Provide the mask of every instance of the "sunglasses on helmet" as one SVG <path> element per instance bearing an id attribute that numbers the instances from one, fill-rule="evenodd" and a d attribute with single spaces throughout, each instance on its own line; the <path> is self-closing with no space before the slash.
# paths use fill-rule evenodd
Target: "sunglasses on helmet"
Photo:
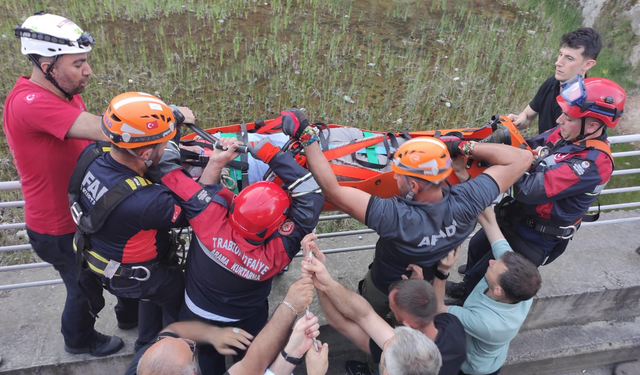
<path id="1" fill-rule="evenodd" d="M 73 47 L 75 42 L 80 47 L 88 47 L 96 44 L 95 39 L 87 32 L 83 32 L 80 36 L 76 41 L 72 41 L 66 38 L 61 38 L 42 33 L 36 32 L 26 28 L 15 26 L 14 29 L 14 33 L 16 37 L 21 38 L 21 37 L 39 40 L 56 44 L 71 46 Z"/>
<path id="2" fill-rule="evenodd" d="M 614 121 L 623 114 L 616 108 L 611 108 L 599 105 L 594 101 L 587 100 L 587 94 L 584 80 L 579 73 L 576 77 L 561 84 L 561 91 L 560 93 L 564 100 L 570 105 L 579 107 L 581 113 L 588 111 L 594 112 L 606 116 L 610 116 Z M 613 99 L 609 97 L 605 97 L 605 103 L 609 98 L 611 101 L 612 106 L 613 104 Z"/>

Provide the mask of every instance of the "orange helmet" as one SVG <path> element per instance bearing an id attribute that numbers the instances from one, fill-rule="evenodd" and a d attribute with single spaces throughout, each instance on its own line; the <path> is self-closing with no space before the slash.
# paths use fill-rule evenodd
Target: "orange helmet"
<path id="1" fill-rule="evenodd" d="M 243 189 L 239 194 L 235 196 L 230 208 L 229 220 L 232 227 L 236 230 L 246 239 L 256 242 L 262 242 L 271 236 L 280 226 L 285 221 L 290 203 L 289 196 L 281 187 L 274 183 L 269 181 L 258 181 Z"/>
<path id="2" fill-rule="evenodd" d="M 140 92 L 127 92 L 114 97 L 102 118 L 102 132 L 110 139 L 113 144 L 123 148 L 130 149 L 164 142 L 173 138 L 177 130 L 176 120 L 171 108 L 158 98 L 149 94 Z"/>
<path id="3" fill-rule="evenodd" d="M 429 137 L 421 137 L 411 139 L 400 146 L 394 155 L 393 163 L 391 165 L 393 171 L 402 175 L 420 178 L 435 184 L 439 183 L 446 179 L 452 172 L 451 161 L 450 155 L 445 144 L 441 141 L 437 139 Z"/>

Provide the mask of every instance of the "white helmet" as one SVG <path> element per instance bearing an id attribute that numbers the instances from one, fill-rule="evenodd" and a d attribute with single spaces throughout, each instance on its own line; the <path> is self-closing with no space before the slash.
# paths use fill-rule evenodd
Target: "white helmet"
<path id="1" fill-rule="evenodd" d="M 91 46 L 95 44 L 95 40 L 90 34 L 85 32 L 73 22 L 61 16 L 39 12 L 27 18 L 21 27 L 16 26 L 14 30 L 16 37 L 21 38 L 21 50 L 22 54 L 27 55 L 34 54 L 49 57 L 66 54 L 75 54 L 86 53 L 92 50 Z"/>

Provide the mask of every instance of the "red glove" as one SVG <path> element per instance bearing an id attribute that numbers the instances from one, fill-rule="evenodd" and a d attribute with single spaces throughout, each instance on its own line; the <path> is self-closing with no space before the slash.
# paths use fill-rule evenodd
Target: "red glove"
<path id="1" fill-rule="evenodd" d="M 254 158 L 261 160 L 267 164 L 277 155 L 281 152 L 281 148 L 273 144 L 269 138 L 270 137 L 265 137 L 256 143 L 251 142 L 251 146 L 248 147 L 251 154 Z"/>

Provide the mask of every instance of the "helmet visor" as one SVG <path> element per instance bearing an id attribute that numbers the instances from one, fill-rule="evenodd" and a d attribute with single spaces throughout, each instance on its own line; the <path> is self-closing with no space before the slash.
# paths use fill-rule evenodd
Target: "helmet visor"
<path id="1" fill-rule="evenodd" d="M 597 104 L 596 102 L 587 100 L 587 92 L 585 86 L 584 79 L 579 74 L 576 77 L 562 84 L 561 93 L 562 98 L 570 105 L 579 107 L 581 113 L 589 111 L 608 117 L 612 117 L 613 121 L 614 121 L 623 114 L 616 107 L 608 107 Z M 613 105 L 613 99 L 611 98 L 611 102 Z M 609 99 L 608 96 L 605 100 Z"/>
<path id="2" fill-rule="evenodd" d="M 576 106 L 581 106 L 587 97 L 583 78 L 579 74 L 576 77 L 562 84 L 561 93 L 562 96 L 569 105 Z"/>

